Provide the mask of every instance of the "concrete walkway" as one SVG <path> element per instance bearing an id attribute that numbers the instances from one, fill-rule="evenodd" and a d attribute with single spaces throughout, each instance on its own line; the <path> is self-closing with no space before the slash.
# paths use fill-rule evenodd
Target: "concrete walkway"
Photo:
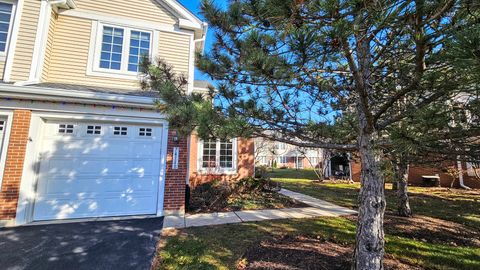
<path id="1" fill-rule="evenodd" d="M 177 228 L 194 227 L 227 224 L 247 222 L 279 219 L 302 218 L 325 217 L 335 217 L 345 215 L 357 214 L 356 211 L 333 204 L 310 196 L 284 189 L 281 189 L 280 193 L 291 198 L 311 206 L 312 207 L 298 208 L 277 209 L 255 210 L 251 210 L 217 213 L 209 213 L 179 216 L 167 216 L 164 220 L 164 228 Z"/>

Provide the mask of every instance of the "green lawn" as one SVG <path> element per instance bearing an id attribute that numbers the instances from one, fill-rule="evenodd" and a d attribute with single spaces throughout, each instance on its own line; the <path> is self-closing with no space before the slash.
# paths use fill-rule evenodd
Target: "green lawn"
<path id="1" fill-rule="evenodd" d="M 267 239 L 273 236 L 292 235 L 307 235 L 353 246 L 355 237 L 355 222 L 353 217 L 339 218 L 295 219 L 270 221 L 184 229 L 176 232 L 168 237 L 163 238 L 159 256 L 161 262 L 158 269 L 236 269 L 239 262 L 247 249 L 263 239 Z M 445 240 L 434 235 L 427 239 L 418 238 L 402 231 L 394 220 L 386 228 L 386 252 L 398 259 L 428 269 L 480 269 L 480 245 L 456 244 L 449 239 Z M 479 196 L 471 195 L 460 192 L 448 192 L 436 189 L 412 188 L 412 207 L 416 214 L 439 218 L 465 224 L 479 230 Z M 346 184 L 316 184 L 309 180 L 300 178 L 311 173 L 307 171 L 301 171 L 297 177 L 288 179 L 295 170 L 284 170 L 286 175 L 278 174 L 279 169 L 274 175 L 285 188 L 297 191 L 351 208 L 356 208 L 356 204 L 359 186 Z M 393 191 L 387 191 L 388 208 L 393 211 L 395 203 Z M 419 228 L 428 234 L 435 234 L 422 224 L 411 224 L 415 229 Z M 435 229 L 443 231 L 442 227 Z"/>
<path id="2" fill-rule="evenodd" d="M 299 170 L 291 169 L 273 169 L 273 170 L 269 172 L 270 177 L 275 178 L 283 178 L 296 179 L 300 179 L 317 180 L 318 178 L 314 170 L 312 169 Z"/>
<path id="3" fill-rule="evenodd" d="M 457 190 L 452 190 L 437 188 L 409 187 L 411 206 L 414 214 L 428 216 L 455 222 L 475 228 L 480 229 L 480 197 L 479 193 Z M 300 179 L 274 178 L 274 180 L 280 182 L 284 188 L 299 192 L 343 206 L 351 208 L 357 208 L 357 200 L 360 184 L 324 183 L 315 183 L 310 180 Z M 387 185 L 386 193 L 387 205 L 387 211 L 395 211 L 397 200 L 395 192 L 391 190 L 391 185 Z"/>

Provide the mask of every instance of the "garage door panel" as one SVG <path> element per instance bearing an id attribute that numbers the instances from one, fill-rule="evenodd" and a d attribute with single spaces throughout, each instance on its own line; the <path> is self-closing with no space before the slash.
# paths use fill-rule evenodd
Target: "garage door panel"
<path id="1" fill-rule="evenodd" d="M 158 165 L 161 161 L 160 159 L 140 160 L 86 160 L 78 158 L 69 159 L 61 158 L 51 158 L 45 160 L 42 164 L 42 173 L 41 177 L 49 179 L 59 178 L 74 179 L 78 177 L 92 176 L 113 177 L 142 177 L 159 175 L 158 169 Z M 74 168 L 71 167 L 71 163 L 75 164 Z"/>
<path id="2" fill-rule="evenodd" d="M 45 156 L 60 156 L 64 157 L 89 156 L 95 157 L 105 155 L 107 152 L 110 157 L 116 158 L 124 157 L 145 158 L 158 157 L 158 153 L 161 148 L 161 144 L 149 141 L 145 142 L 106 141 L 100 139 L 93 141 L 81 140 L 64 140 L 60 141 L 50 140 L 45 140 L 43 143 L 45 151 L 41 154 Z"/>
<path id="3" fill-rule="evenodd" d="M 158 182 L 158 178 L 151 177 L 139 178 L 131 178 L 127 185 L 123 179 L 113 178 L 84 177 L 80 180 L 71 180 L 59 178 L 48 180 L 41 190 L 39 189 L 45 197 L 50 197 L 56 194 L 77 194 L 89 192 L 94 194 L 113 193 L 111 192 L 125 194 L 142 192 L 147 191 L 152 194 L 156 191 L 151 189 L 156 187 L 155 183 Z M 98 190 L 102 190 L 102 193 L 98 193 Z"/>
<path id="4" fill-rule="evenodd" d="M 103 198 L 102 200 L 88 199 L 77 200 L 61 199 L 51 199 L 40 204 L 35 208 L 34 219 L 37 220 L 63 219 L 108 216 L 125 215 L 125 211 L 122 209 L 135 209 L 128 212 L 129 215 L 142 214 L 148 213 L 157 210 L 154 206 L 156 203 L 151 196 L 146 197 L 136 196 L 126 196 L 121 198 Z"/>
<path id="5" fill-rule="evenodd" d="M 41 220 L 106 216 L 144 214 L 152 214 L 156 213 L 161 157 L 161 128 L 157 127 L 121 125 L 104 123 L 77 123 L 63 124 L 56 122 L 49 122 L 46 126 L 42 144 L 40 166 L 37 185 L 37 194 L 34 210 L 34 220 Z M 94 135 L 87 133 L 87 126 L 101 126 L 102 133 Z M 120 136 L 124 130 L 128 135 Z M 70 129 L 68 135 L 66 128 Z"/>

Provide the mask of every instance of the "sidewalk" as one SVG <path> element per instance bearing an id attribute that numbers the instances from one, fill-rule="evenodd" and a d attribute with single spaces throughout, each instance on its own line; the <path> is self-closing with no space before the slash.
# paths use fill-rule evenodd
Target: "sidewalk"
<path id="1" fill-rule="evenodd" d="M 180 228 L 204 226 L 237 223 L 268 220 L 298 218 L 309 218 L 326 216 L 331 217 L 346 215 L 356 214 L 356 211 L 333 204 L 310 196 L 284 189 L 279 192 L 284 195 L 311 206 L 312 207 L 298 208 L 277 209 L 255 210 L 250 210 L 219 213 L 210 213 L 179 216 L 167 216 L 164 220 L 163 228 Z"/>

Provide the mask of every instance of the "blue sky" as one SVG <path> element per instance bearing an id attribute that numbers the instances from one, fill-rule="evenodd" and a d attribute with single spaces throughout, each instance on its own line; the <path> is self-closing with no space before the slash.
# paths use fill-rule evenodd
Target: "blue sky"
<path id="1" fill-rule="evenodd" d="M 179 2 L 183 4 L 186 7 L 193 13 L 203 20 L 203 18 L 199 12 L 199 8 L 200 2 L 199 0 L 179 0 Z M 207 39 L 206 38 L 205 52 L 209 51 L 214 41 L 213 29 L 209 29 Z M 195 79 L 198 80 L 208 80 L 209 78 L 197 70 L 195 72 Z M 216 3 L 219 4 L 226 5 L 228 1 L 224 0 L 217 0 Z"/>

